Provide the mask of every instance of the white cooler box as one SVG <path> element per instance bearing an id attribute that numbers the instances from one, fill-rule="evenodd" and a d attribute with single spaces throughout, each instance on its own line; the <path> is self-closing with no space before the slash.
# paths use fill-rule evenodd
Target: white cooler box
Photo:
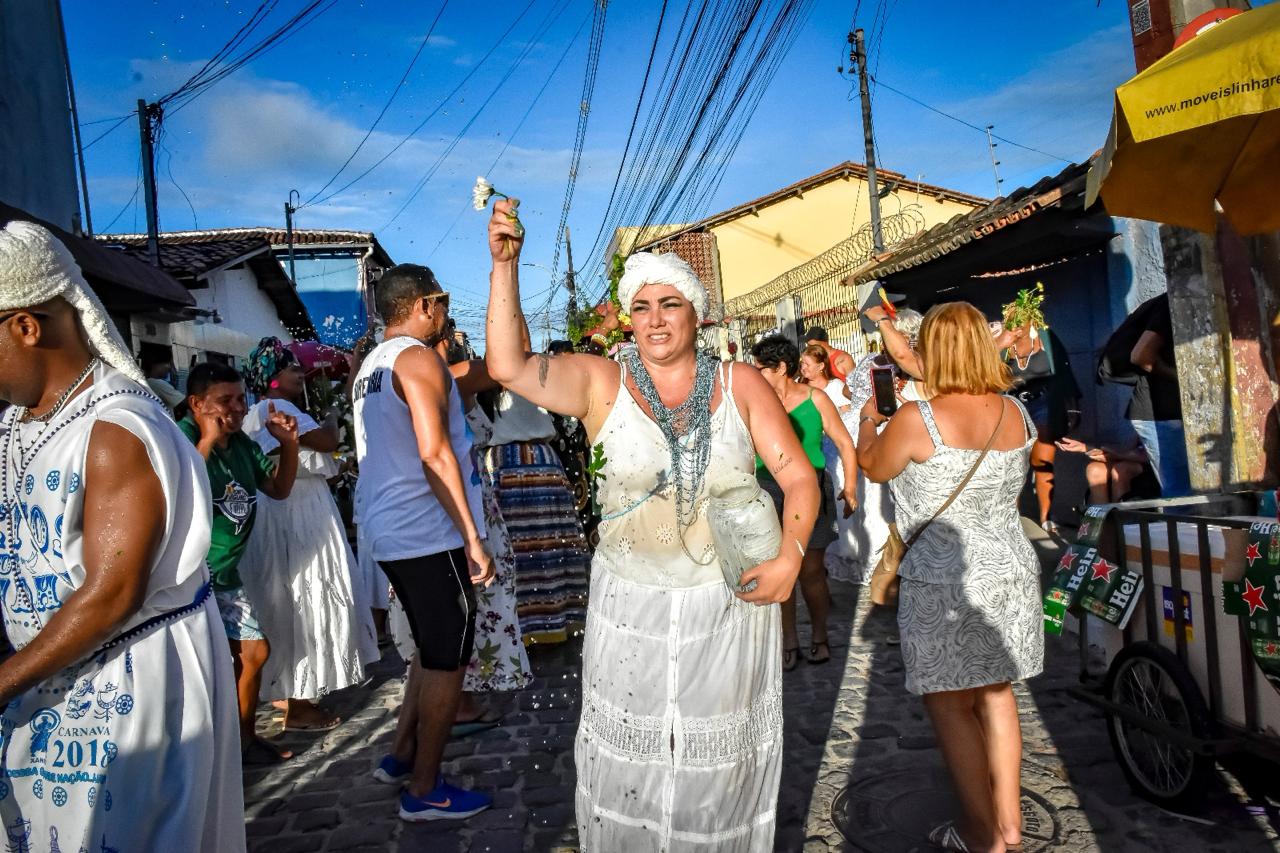
<path id="1" fill-rule="evenodd" d="M 1223 613 L 1221 596 L 1224 567 L 1231 566 L 1228 579 L 1237 581 L 1244 571 L 1245 531 L 1210 527 L 1208 531 L 1212 575 L 1211 592 L 1216 623 L 1218 668 L 1220 676 L 1221 715 L 1224 720 L 1241 726 L 1245 725 L 1245 698 L 1242 684 L 1239 618 Z M 1189 601 L 1190 609 L 1185 628 L 1187 635 L 1187 663 L 1207 705 L 1209 701 L 1208 650 L 1205 640 L 1206 622 L 1200 568 L 1199 538 L 1194 524 L 1177 525 L 1184 604 Z M 1158 522 L 1149 526 L 1155 602 L 1158 622 L 1156 634 L 1159 644 L 1176 653 L 1173 592 L 1170 582 L 1167 525 Z M 1280 696 L 1253 663 L 1259 724 L 1265 729 L 1280 734 Z M 1123 632 L 1100 619 L 1088 618 L 1089 642 L 1105 650 L 1107 666 L 1123 646 Z M 1126 562 L 1140 573 L 1142 561 L 1139 525 L 1125 525 Z M 1145 590 L 1130 620 L 1131 635 L 1135 641 L 1147 639 Z M 1275 519 L 1249 518 L 1238 520 L 1266 521 Z"/>

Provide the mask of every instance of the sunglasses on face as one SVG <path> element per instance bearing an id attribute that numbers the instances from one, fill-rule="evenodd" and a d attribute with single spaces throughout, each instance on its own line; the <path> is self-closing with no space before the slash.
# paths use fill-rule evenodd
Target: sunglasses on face
<path id="1" fill-rule="evenodd" d="M 424 303 L 435 301 L 439 303 L 447 311 L 450 304 L 450 297 L 449 293 L 445 291 L 431 294 L 422 297 Z"/>

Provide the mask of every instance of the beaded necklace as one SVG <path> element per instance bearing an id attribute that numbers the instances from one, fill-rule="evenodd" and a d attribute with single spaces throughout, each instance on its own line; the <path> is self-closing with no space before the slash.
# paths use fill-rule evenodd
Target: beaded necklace
<path id="1" fill-rule="evenodd" d="M 711 436 L 711 401 L 714 390 L 716 362 L 709 358 L 697 355 L 694 383 L 689 396 L 677 406 L 669 408 L 663 403 L 648 371 L 636 350 L 625 352 L 628 370 L 666 440 L 671 458 L 671 475 L 668 481 L 675 491 L 677 523 L 686 530 L 695 520 L 697 512 L 696 503 L 703 486 L 706 469 L 709 463 Z"/>

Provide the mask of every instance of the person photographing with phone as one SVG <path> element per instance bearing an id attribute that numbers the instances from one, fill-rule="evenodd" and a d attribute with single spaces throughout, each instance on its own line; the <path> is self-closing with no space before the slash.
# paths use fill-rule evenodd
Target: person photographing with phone
<path id="1" fill-rule="evenodd" d="M 906 362 L 914 371 L 917 360 L 914 348 L 923 316 L 911 309 L 897 308 L 895 318 L 888 318 L 886 309 L 878 300 L 875 304 L 876 323 L 886 344 L 886 350 L 863 357 L 847 379 L 852 413 L 846 420 L 856 443 L 858 434 L 858 419 L 868 399 L 878 399 L 877 407 L 883 417 L 889 417 L 898 406 L 910 401 L 927 399 L 921 383 L 901 365 Z M 838 534 L 835 542 L 826 550 L 825 567 L 832 577 L 861 584 L 869 581 L 894 519 L 892 498 L 888 487 L 868 480 L 859 470 L 857 476 L 858 507 L 851 517 L 837 519 Z"/>
<path id="2" fill-rule="evenodd" d="M 1013 382 L 981 314 L 968 303 L 949 303 L 933 307 L 922 323 L 918 355 L 932 399 L 904 405 L 887 420 L 870 397 L 862 407 L 858 459 L 869 480 L 891 483 L 900 537 L 898 575 L 900 582 L 898 621 L 908 691 L 922 696 L 964 812 L 962 819 L 935 827 L 929 840 L 947 850 L 1000 851 L 1021 844 L 1020 778 L 1021 740 L 1017 706 L 1010 683 L 1037 675 L 1044 666 L 1038 559 L 1021 526 L 1017 503 L 1029 466 L 1036 430 L 1023 404 L 1005 395 Z"/>

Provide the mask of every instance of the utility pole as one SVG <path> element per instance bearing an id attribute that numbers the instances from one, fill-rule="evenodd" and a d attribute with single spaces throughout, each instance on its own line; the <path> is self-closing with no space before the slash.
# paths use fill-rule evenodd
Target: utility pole
<path id="1" fill-rule="evenodd" d="M 153 118 L 158 120 L 162 109 L 157 105 L 148 105 L 143 98 L 137 100 L 137 110 L 139 121 L 144 187 L 144 196 L 148 230 L 148 254 L 152 264 L 158 268 L 160 266 L 158 220 L 154 166 L 153 133 Z"/>
<path id="2" fill-rule="evenodd" d="M 577 311 L 576 295 L 576 284 L 575 280 L 569 228 L 566 224 L 565 233 L 566 261 L 566 285 L 569 295 L 568 307 L 566 317 L 566 329 L 569 321 Z"/>
<path id="3" fill-rule="evenodd" d="M 996 184 L 996 193 L 995 197 L 998 198 L 1003 195 L 1002 188 L 1002 180 L 998 168 L 1000 161 L 996 159 L 995 150 L 997 145 L 994 141 L 992 133 L 993 125 L 987 125 L 985 129 L 987 137 L 989 152 Z"/>
<path id="4" fill-rule="evenodd" d="M 296 288 L 296 280 L 294 250 L 293 214 L 298 208 L 292 203 L 295 195 L 300 199 L 300 195 L 296 189 L 290 191 L 288 198 L 284 206 L 286 224 L 289 270 L 289 276 Z"/>
<path id="5" fill-rule="evenodd" d="M 859 28 L 848 36 L 851 46 L 851 60 L 856 63 L 859 79 L 859 84 L 865 152 L 865 158 L 874 249 L 878 253 L 882 253 L 884 249 L 877 176 L 871 105 L 868 83 L 867 60 L 863 30 Z"/>

